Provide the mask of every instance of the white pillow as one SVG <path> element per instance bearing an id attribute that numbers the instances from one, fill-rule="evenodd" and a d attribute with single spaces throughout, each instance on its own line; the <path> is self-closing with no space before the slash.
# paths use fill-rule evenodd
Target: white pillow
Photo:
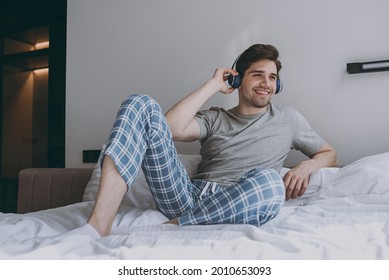
<path id="1" fill-rule="evenodd" d="M 99 186 L 100 178 L 101 174 L 100 161 L 98 161 L 93 170 L 91 177 L 86 186 L 83 196 L 82 201 L 95 201 L 96 199 Z"/>
<path id="2" fill-rule="evenodd" d="M 156 207 L 154 200 L 150 191 L 142 170 L 141 170 L 138 175 L 134 183 L 123 199 L 122 204 L 127 206 L 134 207 L 141 209 L 152 209 Z M 83 197 L 83 201 L 95 201 L 97 196 L 101 173 L 100 162 L 97 162 L 92 173 L 92 176 L 85 189 Z M 190 177 L 196 174 L 197 170 L 197 166 L 200 162 L 201 158 L 200 155 L 196 155 L 178 154 L 179 157 L 183 165 L 187 171 Z"/>
<path id="3" fill-rule="evenodd" d="M 382 195 L 389 192 L 389 152 L 362 158 L 340 169 L 337 173 L 333 181 L 323 194 L 324 197 L 338 197 L 356 196 L 370 194 Z"/>

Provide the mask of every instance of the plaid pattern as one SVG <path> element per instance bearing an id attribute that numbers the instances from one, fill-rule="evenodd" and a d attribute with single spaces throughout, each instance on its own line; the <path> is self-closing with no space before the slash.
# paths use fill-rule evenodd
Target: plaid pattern
<path id="1" fill-rule="evenodd" d="M 248 172 L 235 183 L 228 186 L 221 187 L 217 185 L 213 187 L 213 191 L 207 193 L 203 199 L 194 207 L 179 217 L 179 221 L 180 225 L 200 224 L 250 224 L 258 226 L 263 224 L 275 217 L 283 205 L 285 200 L 285 189 L 283 181 L 279 174 L 275 170 L 267 168 L 258 168 Z M 195 183 L 202 180 L 194 180 Z"/>
<path id="2" fill-rule="evenodd" d="M 278 172 L 268 169 L 256 169 L 249 172 L 234 184 L 228 187 L 222 187 L 212 183 L 202 180 L 195 180 L 191 181 L 177 154 L 168 125 L 160 107 L 154 100 L 145 95 L 136 94 L 129 97 L 123 102 L 119 110 L 109 137 L 104 153 L 112 158 L 119 172 L 129 188 L 133 184 L 141 167 L 142 169 L 158 208 L 167 218 L 172 219 L 178 217 L 181 225 L 196 224 L 235 223 L 247 223 L 257 225 L 261 225 L 275 216 L 283 204 L 285 195 L 283 182 Z"/>

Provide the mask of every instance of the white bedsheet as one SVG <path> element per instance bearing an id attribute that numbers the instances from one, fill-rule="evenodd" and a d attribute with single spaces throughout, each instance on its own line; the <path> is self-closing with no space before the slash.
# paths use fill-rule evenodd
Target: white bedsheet
<path id="1" fill-rule="evenodd" d="M 312 191 L 298 200 L 287 203 L 276 218 L 259 228 L 248 225 L 218 225 L 181 227 L 161 224 L 167 220 L 161 213 L 154 209 L 143 210 L 123 205 L 115 221 L 112 235 L 95 241 L 83 235 L 61 236 L 65 232 L 84 224 L 92 208 L 93 201 L 87 201 L 64 207 L 26 214 L 0 214 L 0 259 L 389 259 L 389 152 L 362 159 L 341 169 L 323 169 L 312 177 Z M 315 181 L 320 183 L 315 190 Z"/>

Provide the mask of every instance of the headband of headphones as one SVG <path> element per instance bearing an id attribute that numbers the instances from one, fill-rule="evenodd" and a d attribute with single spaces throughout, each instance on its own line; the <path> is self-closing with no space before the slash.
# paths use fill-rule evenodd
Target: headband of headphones
<path id="1" fill-rule="evenodd" d="M 233 76 L 235 75 L 230 74 L 228 77 L 228 84 L 233 88 L 239 88 L 241 84 L 241 76 L 240 74 Z M 276 89 L 275 94 L 277 94 L 281 92 L 283 87 L 283 85 L 280 79 L 278 78 L 276 82 Z M 235 60 L 231 68 L 235 70 L 236 70 L 235 67 L 237 62 L 240 58 L 242 54 L 241 53 Z"/>

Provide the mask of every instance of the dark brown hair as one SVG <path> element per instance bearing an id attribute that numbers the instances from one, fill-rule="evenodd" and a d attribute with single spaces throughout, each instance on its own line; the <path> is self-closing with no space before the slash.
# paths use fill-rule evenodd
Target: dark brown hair
<path id="1" fill-rule="evenodd" d="M 275 62 L 277 70 L 277 74 L 281 70 L 282 66 L 280 61 L 278 60 L 279 54 L 278 49 L 271 45 L 259 44 L 254 44 L 247 49 L 239 56 L 237 60 L 235 70 L 240 74 L 241 78 L 243 78 L 245 71 L 254 63 L 260 60 L 267 59 Z"/>

